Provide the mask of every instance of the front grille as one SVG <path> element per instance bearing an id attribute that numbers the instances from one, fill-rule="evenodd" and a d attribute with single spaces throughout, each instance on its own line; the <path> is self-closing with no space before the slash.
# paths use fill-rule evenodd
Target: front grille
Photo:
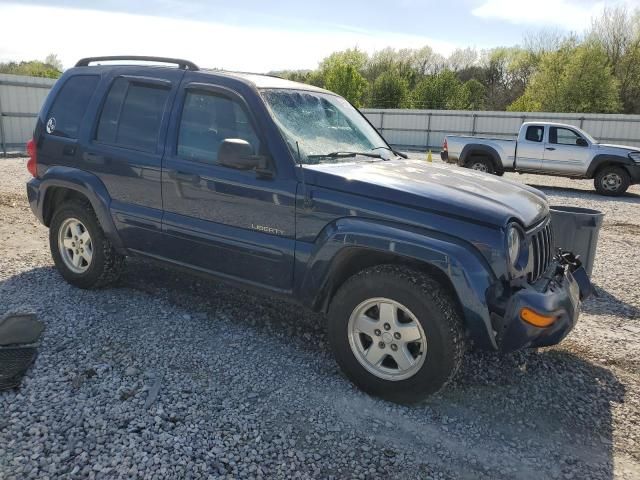
<path id="1" fill-rule="evenodd" d="M 546 220 L 543 227 L 536 229 L 528 236 L 529 244 L 529 248 L 528 281 L 532 283 L 539 279 L 546 270 L 552 260 L 553 254 L 553 232 L 550 220 Z"/>

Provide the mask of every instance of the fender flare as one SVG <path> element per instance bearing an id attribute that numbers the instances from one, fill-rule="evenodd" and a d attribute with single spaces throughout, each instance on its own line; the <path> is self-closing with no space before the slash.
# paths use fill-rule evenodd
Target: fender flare
<path id="1" fill-rule="evenodd" d="M 442 233 L 388 223 L 351 218 L 341 218 L 328 225 L 317 238 L 307 258 L 300 260 L 300 269 L 295 277 L 302 278 L 297 290 L 303 303 L 309 305 L 315 310 L 326 311 L 334 288 L 331 280 L 347 252 L 355 250 L 373 255 L 384 254 L 434 268 L 448 279 L 463 311 L 465 325 L 474 341 L 480 348 L 497 349 L 486 298 L 489 289 L 497 280 L 493 271 L 480 252 L 469 243 Z"/>
<path id="2" fill-rule="evenodd" d="M 607 154 L 601 154 L 595 156 L 590 163 L 586 173 L 586 178 L 594 178 L 597 171 L 602 167 L 608 165 L 613 165 L 620 166 L 626 169 L 631 176 L 631 173 L 627 167 L 636 165 L 630 157 L 626 156 Z"/>
<path id="3" fill-rule="evenodd" d="M 496 172 L 500 173 L 504 173 L 504 167 L 502 164 L 501 158 L 497 151 L 491 146 L 480 144 L 472 144 L 474 143 L 465 145 L 459 157 L 458 164 L 461 166 L 465 166 L 469 157 L 474 153 L 480 152 L 488 157 L 492 163 Z"/>
<path id="4" fill-rule="evenodd" d="M 55 166 L 48 169 L 45 174 L 40 177 L 36 202 L 32 208 L 42 223 L 45 223 L 44 210 L 48 193 L 53 187 L 60 187 L 75 191 L 85 196 L 90 203 L 106 236 L 116 249 L 123 251 L 124 246 L 115 226 L 110 210 L 111 198 L 106 188 L 100 179 L 95 175 L 86 171 L 75 168 L 62 166 Z"/>

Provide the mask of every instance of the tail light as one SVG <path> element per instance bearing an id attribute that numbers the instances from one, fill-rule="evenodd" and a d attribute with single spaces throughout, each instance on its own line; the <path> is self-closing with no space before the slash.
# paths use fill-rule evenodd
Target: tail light
<path id="1" fill-rule="evenodd" d="M 446 138 L 445 137 L 442 148 L 444 152 L 448 151 L 448 143 Z"/>
<path id="2" fill-rule="evenodd" d="M 29 159 L 27 165 L 27 169 L 32 176 L 35 177 L 37 176 L 37 150 L 35 141 L 32 139 L 28 141 L 26 148 Z"/>

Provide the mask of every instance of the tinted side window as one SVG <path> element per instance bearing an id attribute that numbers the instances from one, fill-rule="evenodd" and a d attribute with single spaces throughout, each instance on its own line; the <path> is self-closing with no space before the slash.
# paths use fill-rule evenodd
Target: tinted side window
<path id="1" fill-rule="evenodd" d="M 544 133 L 544 127 L 540 126 L 528 126 L 526 133 L 526 140 L 534 142 L 542 142 Z"/>
<path id="2" fill-rule="evenodd" d="M 154 152 L 156 148 L 160 126 L 169 92 L 168 88 L 147 84 L 134 83 L 124 78 L 119 78 L 113 84 L 106 99 L 98 125 L 96 141 L 149 152 Z"/>
<path id="3" fill-rule="evenodd" d="M 77 75 L 69 78 L 62 87 L 53 103 L 46 119 L 47 125 L 55 129 L 49 133 L 54 135 L 71 138 L 78 138 L 79 128 L 89 102 L 95 90 L 99 80 L 98 75 Z"/>
<path id="4" fill-rule="evenodd" d="M 195 161 L 213 164 L 217 163 L 218 149 L 224 140 L 232 138 L 246 140 L 252 147 L 255 154 L 260 150 L 259 141 L 246 112 L 240 103 L 227 97 L 209 92 L 188 91 L 185 100 L 179 130 L 177 153 L 180 157 Z"/>
<path id="5" fill-rule="evenodd" d="M 556 127 L 552 127 L 550 130 L 550 143 L 564 145 L 577 145 L 577 141 L 582 137 L 570 129 Z"/>

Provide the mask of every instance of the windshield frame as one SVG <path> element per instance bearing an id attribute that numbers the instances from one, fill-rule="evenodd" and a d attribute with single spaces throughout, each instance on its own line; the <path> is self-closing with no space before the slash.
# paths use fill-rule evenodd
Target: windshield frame
<path id="1" fill-rule="evenodd" d="M 293 92 L 304 93 L 321 96 L 330 96 L 338 98 L 348 104 L 371 129 L 377 136 L 381 143 L 380 147 L 375 147 L 370 153 L 374 153 L 382 148 L 390 153 L 390 159 L 396 157 L 394 150 L 378 130 L 371 122 L 361 111 L 345 98 L 333 92 L 319 88 L 305 88 L 302 86 L 299 88 L 265 87 L 257 89 L 263 103 L 283 142 L 287 147 L 296 165 L 313 165 L 315 163 L 305 162 L 298 158 L 298 152 L 294 150 L 292 145 L 280 126 L 276 115 L 272 108 L 271 104 L 264 95 L 267 92 Z M 353 157 L 346 157 L 338 159 L 334 158 L 329 162 L 318 162 L 322 163 L 346 163 L 355 161 Z M 367 158 L 368 162 L 373 159 Z M 323 152 L 327 154 L 332 152 Z"/>

